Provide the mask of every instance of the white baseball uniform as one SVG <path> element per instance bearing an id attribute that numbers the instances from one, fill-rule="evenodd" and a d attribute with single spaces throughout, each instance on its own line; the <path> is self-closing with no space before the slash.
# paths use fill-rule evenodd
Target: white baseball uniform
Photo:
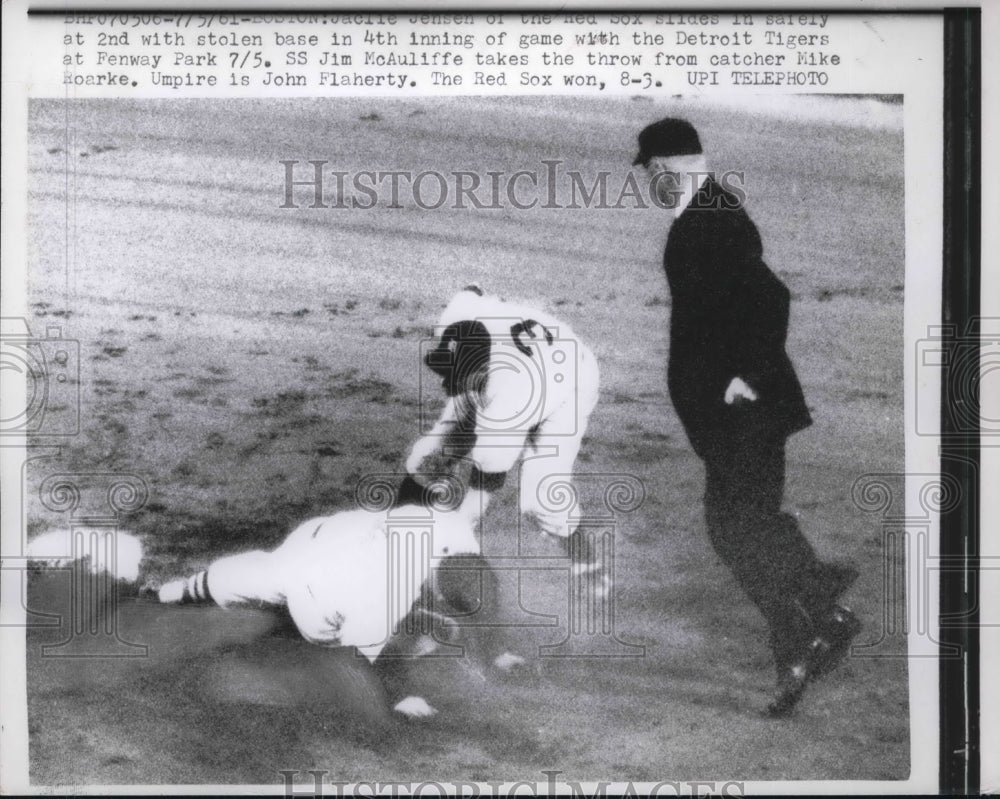
<path id="1" fill-rule="evenodd" d="M 474 443 L 466 456 L 484 473 L 506 473 L 520 460 L 520 512 L 535 519 L 546 533 L 567 538 L 573 531 L 568 520 L 574 505 L 565 501 L 563 486 L 570 482 L 590 414 L 598 401 L 599 371 L 596 358 L 565 323 L 538 309 L 482 294 L 473 287 L 455 295 L 438 322 L 439 352 L 447 345 L 448 331 L 465 322 L 478 323 L 477 330 L 485 330 L 489 338 L 485 379 L 468 383 L 454 396 L 450 396 L 440 417 L 431 430 L 415 444 L 407 461 L 407 471 L 416 475 L 423 460 L 447 445 L 449 436 L 461 425 L 474 431 Z"/>
<path id="2" fill-rule="evenodd" d="M 212 600 L 224 608 L 245 605 L 286 605 L 301 635 L 312 644 L 355 646 L 374 662 L 401 620 L 407 616 L 443 556 L 480 553 L 475 531 L 477 515 L 466 511 L 478 501 L 472 498 L 458 510 L 443 512 L 412 504 L 384 511 L 358 510 L 312 519 L 296 527 L 278 548 L 269 552 L 257 550 L 218 558 L 206 570 L 184 581 L 190 599 Z"/>

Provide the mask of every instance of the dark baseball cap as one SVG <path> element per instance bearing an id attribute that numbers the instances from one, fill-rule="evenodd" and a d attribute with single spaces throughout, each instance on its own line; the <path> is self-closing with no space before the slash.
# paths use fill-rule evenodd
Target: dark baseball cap
<path id="1" fill-rule="evenodd" d="M 638 134 L 639 152 L 633 161 L 633 165 L 646 165 L 652 157 L 662 156 L 694 155 L 702 153 L 700 141 L 696 130 L 688 121 L 677 118 L 665 118 L 646 127 Z"/>

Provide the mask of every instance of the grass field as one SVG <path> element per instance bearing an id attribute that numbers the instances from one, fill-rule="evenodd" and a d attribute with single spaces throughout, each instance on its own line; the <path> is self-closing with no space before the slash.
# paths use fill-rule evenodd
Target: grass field
<path id="1" fill-rule="evenodd" d="M 810 691 L 795 718 L 777 723 L 760 716 L 774 681 L 760 619 L 710 550 L 702 524 L 702 472 L 666 396 L 668 292 L 660 261 L 669 219 L 657 208 L 467 209 L 456 208 L 284 209 L 284 160 L 324 159 L 336 170 L 540 170 L 552 158 L 590 178 L 609 169 L 613 186 L 625 179 L 639 128 L 667 112 L 693 120 L 716 169 L 744 170 L 749 212 L 761 230 L 767 261 L 793 291 L 789 346 L 816 423 L 790 441 L 786 500 L 822 556 L 852 559 L 863 571 L 848 600 L 865 622 L 862 644 L 882 638 L 884 554 L 879 520 L 854 506 L 850 488 L 865 473 L 903 470 L 903 140 L 896 128 L 829 123 L 701 104 L 525 98 L 453 100 L 36 102 L 30 108 L 29 320 L 35 333 L 54 323 L 80 344 L 82 430 L 28 469 L 29 534 L 66 523 L 37 501 L 37 484 L 49 473 L 131 473 L 146 481 L 150 498 L 122 523 L 144 539 L 147 575 L 161 579 L 204 566 L 221 552 L 273 546 L 301 519 L 352 506 L 360 477 L 399 470 L 418 429 L 420 406 L 437 409 L 436 380 L 422 397 L 420 347 L 452 292 L 475 280 L 492 292 L 544 305 L 572 326 L 601 362 L 602 388 L 578 465 L 584 505 L 595 506 L 611 475 L 635 475 L 646 488 L 642 507 L 616 518 L 616 630 L 620 640 L 646 647 L 644 658 L 531 658 L 525 675 L 485 682 L 454 663 L 427 662 L 419 675 L 440 714 L 422 725 L 399 722 L 336 689 L 351 665 L 288 639 L 254 640 L 252 618 L 239 640 L 186 631 L 188 618 L 130 615 L 125 626 L 152 646 L 144 661 L 75 667 L 38 658 L 39 633 L 28 638 L 31 777 L 36 784 L 279 783 L 279 769 L 327 769 L 331 780 L 543 779 L 542 770 L 561 769 L 564 779 L 903 779 L 910 770 L 905 659 L 855 657 Z M 511 641 L 525 651 L 565 637 L 565 573 L 529 573 L 520 587 L 523 611 L 558 616 L 559 626 L 510 630 Z M 516 498 L 509 485 L 488 511 L 484 549 L 499 558 L 510 544 Z"/>

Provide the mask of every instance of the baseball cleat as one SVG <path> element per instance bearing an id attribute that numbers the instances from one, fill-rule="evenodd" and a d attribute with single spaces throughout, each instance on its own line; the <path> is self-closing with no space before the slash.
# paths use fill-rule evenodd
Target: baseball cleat
<path id="1" fill-rule="evenodd" d="M 789 716 L 801 699 L 808 684 L 825 676 L 835 669 L 849 653 L 851 642 L 860 632 L 862 625 L 853 612 L 844 606 L 835 605 L 830 615 L 818 628 L 818 633 L 808 645 L 803 659 L 789 667 L 779 670 L 778 684 L 774 700 L 768 705 L 767 714 L 773 718 L 783 718 Z"/>
<path id="2" fill-rule="evenodd" d="M 393 709 L 408 718 L 426 718 L 435 715 L 438 711 L 426 702 L 423 698 L 415 696 L 410 696 L 405 698 L 396 704 Z"/>
<path id="3" fill-rule="evenodd" d="M 783 669 L 779 673 L 776 693 L 774 698 L 767 708 L 767 715 L 771 718 L 784 718 L 790 715 L 802 697 L 809 679 L 809 672 L 807 664 L 803 662 L 799 662 Z"/>
<path id="4" fill-rule="evenodd" d="M 851 587 L 855 583 L 859 576 L 860 572 L 854 565 L 847 563 L 836 562 L 827 564 L 828 579 L 830 584 L 830 592 L 828 596 L 834 601 Z"/>
<path id="5" fill-rule="evenodd" d="M 505 652 L 493 660 L 493 665 L 502 672 L 509 673 L 525 665 L 526 662 L 524 658 L 510 652 Z"/>
<path id="6" fill-rule="evenodd" d="M 186 588 L 186 580 L 182 579 L 178 579 L 167 582 L 160 586 L 157 592 L 157 597 L 160 603 L 169 604 L 179 604 L 185 602 Z"/>

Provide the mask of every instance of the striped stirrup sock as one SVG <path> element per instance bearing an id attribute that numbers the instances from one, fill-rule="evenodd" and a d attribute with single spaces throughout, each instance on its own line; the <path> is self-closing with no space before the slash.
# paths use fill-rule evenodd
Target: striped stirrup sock
<path id="1" fill-rule="evenodd" d="M 212 597 L 208 588 L 207 577 L 207 570 L 203 570 L 191 576 L 171 581 L 160 587 L 158 594 L 160 603 L 184 604 L 212 602 Z"/>

